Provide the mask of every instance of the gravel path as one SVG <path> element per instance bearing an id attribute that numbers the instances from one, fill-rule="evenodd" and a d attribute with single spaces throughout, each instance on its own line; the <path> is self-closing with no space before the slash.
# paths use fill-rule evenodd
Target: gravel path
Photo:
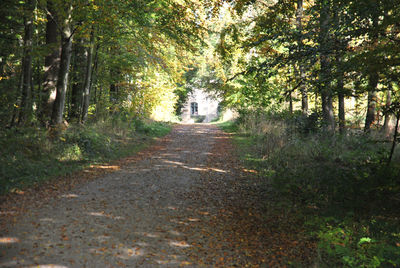
<path id="1" fill-rule="evenodd" d="M 241 226 L 236 217 L 242 218 L 247 216 L 232 212 L 231 205 L 238 206 L 250 216 L 253 204 L 242 190 L 254 184 L 242 179 L 243 183 L 239 190 L 234 182 L 244 176 L 235 170 L 236 162 L 232 160 L 228 137 L 213 125 L 178 125 L 157 150 L 120 170 L 74 188 L 73 190 L 50 200 L 38 208 L 34 206 L 7 227 L 8 233 L 0 235 L 0 267 L 82 267 L 142 267 L 217 266 L 242 266 L 253 263 L 254 256 L 263 254 L 257 230 L 249 230 L 255 236 L 243 238 L 236 226 Z M 264 261 L 257 256 L 257 265 Z M 245 240 L 246 247 L 239 244 Z"/>

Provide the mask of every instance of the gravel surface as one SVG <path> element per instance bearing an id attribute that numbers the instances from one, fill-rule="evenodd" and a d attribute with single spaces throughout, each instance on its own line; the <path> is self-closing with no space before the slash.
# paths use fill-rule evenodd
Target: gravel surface
<path id="1" fill-rule="evenodd" d="M 236 241 L 244 240 L 248 241 L 250 237 L 236 238 L 231 235 L 237 233 L 235 215 L 229 207 L 233 205 L 238 206 L 247 211 L 254 205 L 242 190 L 248 187 L 254 187 L 253 182 L 243 180 L 239 190 L 234 182 L 244 176 L 236 171 L 237 162 L 233 159 L 228 137 L 212 124 L 177 125 L 172 132 L 158 149 L 117 171 L 78 186 L 70 191 L 46 201 L 44 205 L 28 207 L 25 214 L 8 224 L 7 233 L 0 234 L 0 267 L 120 267 L 241 266 L 251 263 L 251 254 L 247 254 Z M 253 241 L 255 250 L 259 250 L 259 241 Z M 263 262 L 258 259 L 258 264 Z"/>

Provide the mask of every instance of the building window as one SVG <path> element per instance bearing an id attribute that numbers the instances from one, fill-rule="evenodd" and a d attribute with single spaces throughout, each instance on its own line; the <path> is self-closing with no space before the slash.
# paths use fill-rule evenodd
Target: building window
<path id="1" fill-rule="evenodd" d="M 198 115 L 198 103 L 196 102 L 192 102 L 191 105 L 191 115 Z"/>

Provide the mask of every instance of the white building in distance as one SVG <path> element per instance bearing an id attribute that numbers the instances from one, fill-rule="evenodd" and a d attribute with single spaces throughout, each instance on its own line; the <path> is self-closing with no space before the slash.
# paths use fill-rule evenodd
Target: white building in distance
<path id="1" fill-rule="evenodd" d="M 189 94 L 188 99 L 182 109 L 182 121 L 185 123 L 203 122 L 206 123 L 210 122 L 218 117 L 218 111 L 219 101 L 216 97 L 209 94 L 200 89 L 194 89 L 192 93 Z"/>

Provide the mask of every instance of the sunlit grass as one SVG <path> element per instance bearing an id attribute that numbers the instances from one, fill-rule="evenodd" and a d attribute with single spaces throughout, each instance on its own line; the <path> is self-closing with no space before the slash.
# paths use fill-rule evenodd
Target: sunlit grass
<path id="1" fill-rule="evenodd" d="M 0 131 L 0 146 L 2 150 L 0 157 L 0 195 L 10 192 L 19 193 L 23 189 L 39 184 L 50 179 L 69 174 L 86 168 L 110 170 L 119 170 L 119 166 L 105 164 L 109 161 L 131 155 L 149 145 L 154 137 L 159 137 L 167 134 L 171 129 L 171 125 L 158 122 L 149 121 L 145 123 L 140 121 L 128 122 L 113 119 L 105 122 L 98 122 L 84 126 L 71 126 L 67 129 L 55 134 L 44 129 L 38 129 L 4 130 Z"/>

